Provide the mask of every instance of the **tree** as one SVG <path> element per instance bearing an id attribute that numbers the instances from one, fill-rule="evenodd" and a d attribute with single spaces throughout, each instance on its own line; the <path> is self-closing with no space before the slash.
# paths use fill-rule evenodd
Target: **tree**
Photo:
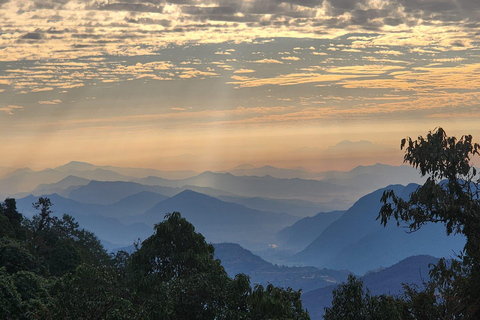
<path id="1" fill-rule="evenodd" d="M 404 162 L 409 164 L 419 169 L 422 176 L 427 176 L 426 182 L 410 195 L 410 199 L 403 199 L 391 191 L 385 191 L 381 200 L 383 204 L 378 217 L 384 226 L 392 218 L 399 222 L 407 223 L 411 232 L 415 232 L 428 223 L 441 223 L 445 225 L 447 234 L 463 234 L 466 238 L 466 243 L 464 248 L 452 262 L 443 259 L 431 270 L 432 284 L 440 295 L 438 299 L 448 316 L 452 318 L 480 319 L 480 182 L 476 170 L 471 163 L 472 157 L 479 154 L 480 145 L 473 142 L 472 135 L 464 135 L 459 139 L 447 136 L 442 127 L 428 133 L 426 137 L 420 136 L 415 140 L 408 138 L 402 140 L 401 149 L 405 148 Z"/>
<path id="2" fill-rule="evenodd" d="M 386 295 L 376 296 L 372 296 L 367 288 L 366 292 L 363 288 L 363 282 L 353 275 L 349 275 L 347 282 L 340 285 L 333 290 L 332 308 L 325 308 L 324 320 L 399 320 L 407 318 L 402 318 L 402 314 L 404 309 L 404 304 L 402 300 Z"/>
<path id="3" fill-rule="evenodd" d="M 4 238 L 0 238 L 0 268 L 4 267 L 7 272 L 11 274 L 22 270 L 27 271 L 38 271 L 38 261 L 36 257 L 29 251 L 25 243 L 20 242 L 14 239 L 6 237 L 2 237 Z"/>
<path id="4" fill-rule="evenodd" d="M 83 264 L 76 268 L 75 272 L 64 275 L 53 288 L 52 292 L 54 301 L 53 306 L 53 318 L 58 319 L 83 319 L 88 320 L 115 319 L 135 319 L 134 312 L 131 302 L 127 299 L 127 290 L 123 287 L 116 270 L 112 267 Z"/>
<path id="5" fill-rule="evenodd" d="M 20 296 L 21 300 L 22 320 L 32 319 L 46 319 L 50 318 L 50 310 L 52 306 L 51 298 L 49 293 L 50 285 L 50 281 L 32 272 L 26 271 L 19 271 L 13 275 L 13 279 L 16 290 Z"/>
<path id="6" fill-rule="evenodd" d="M 12 277 L 6 272 L 5 268 L 0 268 L 0 318 L 5 319 L 18 319 L 21 313 L 21 299 L 15 287 Z"/>
<path id="7" fill-rule="evenodd" d="M 52 204 L 50 199 L 45 197 L 40 197 L 37 202 L 32 204 L 34 208 L 40 211 L 38 215 L 37 226 L 37 231 L 41 231 L 42 230 L 50 224 L 53 219 L 51 215 L 52 211 L 50 209 L 53 204 Z"/>
<path id="8" fill-rule="evenodd" d="M 195 231 L 193 226 L 176 211 L 166 216 L 166 220 L 155 225 L 155 234 L 143 241 L 139 250 L 133 253 L 131 257 L 131 267 L 134 273 L 138 296 L 141 302 L 145 307 L 142 311 L 148 318 L 179 319 L 215 319 L 224 312 L 227 306 L 226 296 L 230 279 L 221 265 L 219 260 L 214 259 L 214 248 L 211 244 L 207 244 L 203 236 Z"/>
<path id="9" fill-rule="evenodd" d="M 32 220 L 25 223 L 29 231 L 31 237 L 30 242 L 33 247 L 36 254 L 42 262 L 42 268 L 46 274 L 57 276 L 62 276 L 68 272 L 74 271 L 76 267 L 83 263 L 94 264 L 98 265 L 108 263 L 110 259 L 107 253 L 96 236 L 91 232 L 81 229 L 79 225 L 72 216 L 65 214 L 60 218 L 53 216 L 51 208 L 52 204 L 49 198 L 41 198 L 37 202 L 33 204 L 33 207 L 39 210 L 39 214 L 34 216 Z"/>
<path id="10" fill-rule="evenodd" d="M 303 310 L 299 292 L 291 289 L 276 288 L 272 285 L 265 287 L 257 286 L 252 290 L 248 276 L 241 274 L 233 279 L 229 278 L 220 261 L 214 258 L 214 247 L 206 242 L 204 237 L 195 231 L 194 226 L 185 219 L 177 211 L 166 215 L 165 220 L 155 225 L 155 234 L 142 242 L 137 251 L 132 254 L 129 268 L 133 274 L 132 281 L 135 293 L 135 305 L 140 306 L 139 313 L 141 318 L 152 319 L 255 319 L 282 319 L 309 320 L 308 312 Z M 116 265 L 122 270 L 124 254 Z"/>
<path id="11" fill-rule="evenodd" d="M 291 319 L 302 320 L 309 320 L 310 318 L 308 312 L 303 309 L 301 299 L 301 292 L 289 288 L 285 289 L 276 287 L 271 284 L 264 288 L 262 285 L 256 285 L 253 291 L 248 295 L 247 302 L 249 313 L 249 319 L 264 320 L 272 319 L 285 320 Z"/>
<path id="12" fill-rule="evenodd" d="M 25 236 L 25 230 L 22 226 L 23 216 L 17 211 L 15 199 L 8 198 L 2 203 L 0 203 L 0 235 L 8 236 L 13 238 L 22 239 L 24 240 Z"/>

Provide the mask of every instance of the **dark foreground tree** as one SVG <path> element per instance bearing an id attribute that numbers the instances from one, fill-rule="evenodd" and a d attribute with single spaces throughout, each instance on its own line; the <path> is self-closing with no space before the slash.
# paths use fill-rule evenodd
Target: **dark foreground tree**
<path id="1" fill-rule="evenodd" d="M 441 318 L 450 319 L 480 319 L 480 191 L 479 180 L 476 170 L 471 163 L 472 156 L 478 155 L 480 148 L 478 144 L 473 142 L 472 135 L 465 135 L 459 139 L 447 136 L 443 128 L 439 128 L 434 131 L 428 133 L 426 137 L 420 136 L 415 140 L 408 138 L 402 140 L 401 149 L 405 148 L 404 162 L 409 164 L 419 169 L 422 176 L 427 176 L 426 182 L 410 195 L 410 199 L 403 199 L 391 191 L 386 191 L 381 200 L 383 204 L 378 218 L 384 226 L 392 218 L 396 220 L 397 224 L 406 223 L 412 232 L 419 230 L 422 226 L 428 223 L 441 223 L 445 225 L 447 234 L 463 234 L 466 238 L 465 248 L 452 260 L 441 259 L 438 265 L 433 268 L 431 272 L 432 282 L 427 286 L 436 296 L 437 312 L 441 312 Z"/>
<path id="2" fill-rule="evenodd" d="M 366 290 L 363 289 L 363 282 L 352 275 L 349 275 L 347 283 L 343 283 L 333 290 L 333 294 L 332 307 L 325 309 L 324 319 L 329 320 L 401 320 L 405 305 L 402 300 L 386 295 L 377 296 L 371 295 L 368 289 Z"/>
<path id="3" fill-rule="evenodd" d="M 245 320 L 278 319 L 309 320 L 308 314 L 302 307 L 299 291 L 274 287 L 270 285 L 265 288 L 258 286 L 252 289 L 248 276 L 241 274 L 230 279 L 219 261 L 214 258 L 214 247 L 206 242 L 203 236 L 195 231 L 194 227 L 177 212 L 167 215 L 165 220 L 155 226 L 155 233 L 140 244 L 133 254 L 122 252 L 109 256 L 93 233 L 81 229 L 72 216 L 64 215 L 61 219 L 52 215 L 52 204 L 48 198 L 41 198 L 33 206 L 39 210 L 39 214 L 28 220 L 16 211 L 15 200 L 9 199 L 0 205 L 0 319 L 90 319 L 189 320 L 197 319 L 208 320 Z"/>
<path id="4" fill-rule="evenodd" d="M 223 313 L 227 306 L 226 295 L 230 281 L 219 260 L 214 260 L 214 249 L 211 244 L 207 244 L 203 236 L 195 231 L 193 225 L 183 218 L 177 211 L 166 216 L 166 220 L 155 225 L 155 233 L 143 242 L 138 250 L 131 255 L 131 267 L 137 294 L 138 304 L 143 306 L 141 312 L 150 319 L 214 319 Z"/>
<path id="5" fill-rule="evenodd" d="M 291 289 L 276 288 L 272 284 L 265 289 L 259 285 L 252 290 L 247 276 L 239 275 L 233 279 L 229 278 L 219 260 L 214 258 L 214 247 L 206 242 L 203 236 L 195 231 L 195 227 L 178 213 L 174 212 L 166 216 L 166 220 L 156 225 L 154 235 L 143 241 L 139 249 L 132 254 L 129 268 L 132 273 L 132 278 L 135 295 L 135 304 L 141 306 L 138 313 L 147 319 L 257 319 L 309 319 L 308 313 L 303 310 L 299 292 Z"/>
<path id="6" fill-rule="evenodd" d="M 107 266 L 98 266 L 83 264 L 78 267 L 74 273 L 69 273 L 63 276 L 55 285 L 51 291 L 54 298 L 52 305 L 51 316 L 54 319 L 86 319 L 91 320 L 114 319 L 135 319 L 135 312 L 131 302 L 128 299 L 128 293 L 115 269 Z"/>

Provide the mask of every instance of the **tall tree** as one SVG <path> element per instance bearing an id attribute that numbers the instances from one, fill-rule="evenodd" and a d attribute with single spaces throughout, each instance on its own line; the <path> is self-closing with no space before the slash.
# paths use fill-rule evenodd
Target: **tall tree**
<path id="1" fill-rule="evenodd" d="M 378 217 L 384 226 L 392 217 L 398 224 L 406 223 L 412 232 L 419 230 L 422 226 L 428 223 L 441 223 L 445 225 L 447 234 L 463 234 L 466 238 L 466 243 L 464 249 L 452 262 L 442 259 L 437 266 L 432 269 L 431 275 L 437 290 L 441 295 L 440 299 L 450 317 L 455 318 L 480 319 L 480 188 L 477 173 L 471 162 L 472 157 L 479 154 L 480 145 L 473 142 L 472 135 L 465 135 L 458 139 L 454 137 L 449 137 L 441 127 L 428 133 L 426 137 L 420 136 L 415 140 L 408 138 L 402 140 L 401 149 L 405 148 L 404 162 L 409 164 L 419 169 L 422 176 L 427 176 L 426 182 L 412 193 L 408 199 L 404 199 L 398 196 L 392 191 L 385 191 L 381 200 L 383 204 Z"/>
<path id="2" fill-rule="evenodd" d="M 410 319 L 402 317 L 405 306 L 402 300 L 386 295 L 377 296 L 371 295 L 368 289 L 364 290 L 362 281 L 353 275 L 349 275 L 347 283 L 343 283 L 333 290 L 332 308 L 325 308 L 324 320 L 393 320 Z"/>
<path id="3" fill-rule="evenodd" d="M 265 287 L 257 286 L 252 290 L 248 276 L 241 274 L 231 280 L 219 261 L 214 258 L 214 247 L 206 242 L 204 237 L 195 231 L 194 226 L 185 219 L 177 211 L 167 215 L 164 221 L 155 225 L 155 233 L 143 242 L 138 250 L 132 254 L 130 268 L 133 273 L 133 281 L 136 293 L 136 305 L 141 306 L 139 314 L 145 319 L 239 319 L 280 319 L 309 320 L 309 315 L 302 307 L 300 292 L 289 289 L 277 288 L 272 285 Z"/>
<path id="4" fill-rule="evenodd" d="M 215 319 L 226 310 L 227 302 L 225 298 L 230 280 L 219 260 L 214 259 L 214 248 L 211 244 L 207 244 L 203 236 L 195 231 L 193 225 L 176 212 L 167 215 L 165 221 L 155 225 L 155 234 L 143 241 L 139 250 L 133 253 L 131 257 L 131 266 L 135 276 L 138 292 L 138 297 L 144 306 L 143 312 L 150 318 L 179 319 Z"/>

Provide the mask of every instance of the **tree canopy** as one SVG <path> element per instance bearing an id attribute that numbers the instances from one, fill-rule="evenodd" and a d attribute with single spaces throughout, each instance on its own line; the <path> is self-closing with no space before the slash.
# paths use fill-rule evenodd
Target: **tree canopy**
<path id="1" fill-rule="evenodd" d="M 154 234 L 137 245 L 136 251 L 131 254 L 123 251 L 109 255 L 94 234 L 85 230 L 69 215 L 64 215 L 60 218 L 53 215 L 52 204 L 48 198 L 40 198 L 33 206 L 40 212 L 30 221 L 17 212 L 15 199 L 8 199 L 0 205 L 0 317 L 6 319 L 191 319 L 309 319 L 308 311 L 303 310 L 299 291 L 275 287 L 271 284 L 265 288 L 260 286 L 251 287 L 249 278 L 241 273 L 231 280 L 219 261 L 214 258 L 214 247 L 206 242 L 204 237 L 178 212 L 167 214 L 165 220 L 155 225 Z"/>
<path id="2" fill-rule="evenodd" d="M 464 249 L 453 257 L 442 258 L 430 271 L 431 280 L 421 287 L 405 284 L 403 296 L 374 297 L 363 291 L 361 283 L 354 278 L 349 278 L 349 282 L 338 287 L 334 292 L 332 308 L 326 308 L 325 319 L 383 319 L 384 313 L 379 313 L 372 305 L 382 305 L 387 298 L 392 304 L 388 309 L 390 313 L 386 319 L 441 319 L 480 319 L 480 181 L 476 170 L 472 164 L 472 158 L 480 152 L 480 144 L 474 143 L 471 135 L 465 135 L 459 138 L 449 137 L 441 127 L 429 132 L 426 137 L 420 136 L 416 139 L 406 138 L 401 141 L 401 149 L 405 149 L 404 162 L 418 169 L 422 176 L 427 176 L 427 180 L 405 199 L 390 190 L 385 191 L 381 199 L 382 206 L 377 219 L 385 226 L 392 219 L 399 225 L 406 225 L 412 233 L 429 223 L 443 223 L 447 234 L 463 234 L 467 240 Z"/>
<path id="3" fill-rule="evenodd" d="M 407 223 L 412 233 L 427 223 L 441 223 L 445 225 L 447 234 L 457 233 L 462 234 L 466 237 L 466 243 L 464 249 L 452 260 L 441 259 L 438 265 L 431 270 L 432 282 L 439 294 L 438 303 L 451 318 L 480 319 L 480 210 L 479 185 L 480 181 L 475 168 L 471 162 L 474 155 L 479 155 L 480 145 L 473 142 L 472 135 L 465 135 L 458 139 L 454 137 L 449 137 L 442 128 L 438 128 L 425 136 L 419 136 L 416 141 L 409 138 L 402 140 L 401 147 L 405 149 L 404 161 L 419 169 L 421 174 L 428 177 L 426 182 L 410 195 L 410 199 L 403 199 L 390 191 L 385 192 L 381 200 L 383 204 L 378 217 L 384 225 L 392 218 L 399 222 Z"/>

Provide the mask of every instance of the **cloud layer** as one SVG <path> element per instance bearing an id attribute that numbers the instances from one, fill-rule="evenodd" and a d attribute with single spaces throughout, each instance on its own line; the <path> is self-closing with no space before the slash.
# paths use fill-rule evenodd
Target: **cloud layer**
<path id="1" fill-rule="evenodd" d="M 375 133 L 388 131 L 397 123 L 419 124 L 445 122 L 461 124 L 480 119 L 480 32 L 480 7 L 475 0 L 128 0 L 0 0 L 0 96 L 0 126 L 5 129 L 3 139 L 11 144 L 10 150 L 18 150 L 27 137 L 33 141 L 47 136 L 67 150 L 73 140 L 86 147 L 98 138 L 97 153 L 102 151 L 102 145 L 116 143 L 124 137 L 133 148 L 136 140 L 143 139 L 154 145 L 157 138 L 195 146 L 191 141 L 223 141 L 222 135 L 242 141 L 244 130 L 250 130 L 257 151 L 269 146 L 271 133 L 290 128 L 289 133 L 305 132 L 305 138 L 319 127 L 337 123 L 331 132 L 345 132 L 352 123 L 379 123 Z M 189 153 L 186 149 L 171 143 L 171 155 Z M 372 130 L 371 125 L 359 131 Z"/>
<path id="2" fill-rule="evenodd" d="M 181 0 L 177 1 L 169 0 L 37 0 L 1 0 L 0 5 L 0 22 L 3 26 L 0 38 L 0 59 L 7 60 L 46 58 L 66 58 L 104 54 L 125 55 L 153 53 L 168 43 L 242 41 L 251 40 L 259 37 L 282 36 L 334 37 L 343 34 L 357 32 L 375 32 L 388 35 L 388 41 L 401 39 L 412 44 L 436 44 L 443 47 L 467 47 L 478 38 L 478 29 L 480 18 L 480 6 L 473 0 L 303 0 Z"/>

